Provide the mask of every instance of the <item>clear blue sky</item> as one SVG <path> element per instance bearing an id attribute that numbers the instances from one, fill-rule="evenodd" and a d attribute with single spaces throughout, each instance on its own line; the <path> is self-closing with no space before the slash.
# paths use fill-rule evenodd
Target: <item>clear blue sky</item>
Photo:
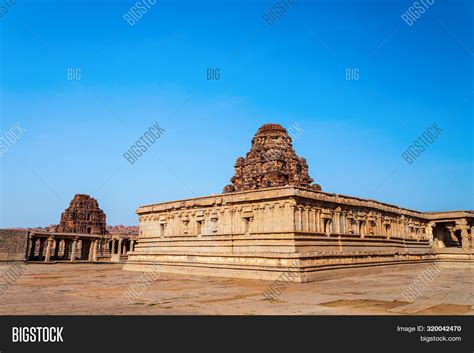
<path id="1" fill-rule="evenodd" d="M 438 0 L 410 27 L 400 17 L 413 1 L 298 1 L 271 27 L 261 17 L 275 1 L 159 1 L 132 27 L 122 17 L 136 1 L 19 1 L 0 18 L 1 135 L 17 123 L 28 131 L 1 158 L 1 227 L 55 224 L 75 193 L 86 193 L 96 197 L 107 215 L 108 224 L 137 224 L 136 207 L 145 204 L 219 193 L 232 176 L 235 159 L 248 151 L 251 138 L 262 123 L 275 122 L 288 127 L 295 123 L 305 132 L 293 143 L 297 153 L 307 159 L 311 176 L 327 191 L 378 200 L 418 210 L 473 209 L 473 71 L 474 53 L 472 1 Z M 401 153 L 434 121 L 445 131 L 411 166 L 401 158 Z M 167 132 L 132 166 L 121 155 L 156 121 Z M 207 81 L 206 68 L 220 68 L 220 81 Z M 81 80 L 68 81 L 68 68 L 81 68 Z M 346 68 L 359 68 L 359 80 L 345 78 Z"/>

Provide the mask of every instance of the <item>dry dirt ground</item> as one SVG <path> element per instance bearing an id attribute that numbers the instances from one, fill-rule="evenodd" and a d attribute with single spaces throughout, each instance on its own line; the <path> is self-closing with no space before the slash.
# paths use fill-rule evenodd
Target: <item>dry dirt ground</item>
<path id="1" fill-rule="evenodd" d="M 358 277 L 342 278 L 302 284 L 290 283 L 273 304 L 264 298 L 263 293 L 272 282 L 266 281 L 179 275 L 162 273 L 155 281 L 146 282 L 150 285 L 131 302 L 123 295 L 135 282 L 144 283 L 142 273 L 123 271 L 120 264 L 28 264 L 19 278 L 0 295 L 0 315 L 82 315 L 151 315 L 196 314 L 258 315 L 262 314 L 277 315 L 396 315 L 401 314 L 414 315 L 435 314 L 474 315 L 474 269 L 444 269 L 412 303 L 406 301 L 401 294 L 417 277 L 424 269 L 374 274 Z M 5 282 L 4 275 L 12 265 L 4 263 L 0 265 L 0 284 Z"/>

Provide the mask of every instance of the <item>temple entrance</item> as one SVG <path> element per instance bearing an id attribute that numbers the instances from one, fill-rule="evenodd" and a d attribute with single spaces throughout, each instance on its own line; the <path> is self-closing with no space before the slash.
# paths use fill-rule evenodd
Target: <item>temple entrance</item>
<path id="1" fill-rule="evenodd" d="M 444 223 L 437 223 L 433 229 L 433 238 L 441 242 L 443 247 L 452 248 L 462 248 L 462 243 L 461 230 L 457 229 L 454 222 Z"/>

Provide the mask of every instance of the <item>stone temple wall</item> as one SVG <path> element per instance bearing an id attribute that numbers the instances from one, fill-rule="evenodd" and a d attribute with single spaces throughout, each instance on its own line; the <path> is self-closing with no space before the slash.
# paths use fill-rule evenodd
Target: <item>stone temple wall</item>
<path id="1" fill-rule="evenodd" d="M 462 244 L 463 251 L 470 251 L 474 226 L 474 212 L 461 211 L 448 214 L 440 213 L 422 213 L 375 201 L 322 192 L 321 185 L 313 183 L 305 159 L 297 155 L 292 146 L 292 140 L 285 128 L 277 124 L 265 124 L 259 128 L 252 140 L 249 152 L 236 160 L 234 174 L 229 185 L 225 186 L 222 194 L 140 207 L 137 211 L 140 223 L 138 244 L 129 255 L 125 270 L 144 270 L 158 263 L 164 272 L 264 279 L 275 279 L 284 273 L 291 272 L 296 281 L 305 282 L 326 276 L 358 274 L 359 269 L 391 268 L 432 261 L 435 257 L 432 245 L 442 247 L 449 238 Z M 442 231 L 446 228 L 450 237 Z M 433 237 L 433 228 L 438 235 Z"/>
<path id="2" fill-rule="evenodd" d="M 429 240 L 431 236 L 429 222 L 421 213 L 373 201 L 325 193 L 298 187 L 279 187 L 248 191 L 238 192 L 140 207 L 137 211 L 140 218 L 139 243 L 130 255 L 125 269 L 142 270 L 154 263 L 159 263 L 164 272 L 185 273 L 250 278 L 275 279 L 284 272 L 291 270 L 301 282 L 311 281 L 327 269 L 344 270 L 384 264 L 398 264 L 429 261 L 433 256 Z"/>
<path id="3" fill-rule="evenodd" d="M 4 229 L 0 229 L 0 261 L 22 261 L 26 260 L 26 253 L 28 237 L 28 231 Z"/>

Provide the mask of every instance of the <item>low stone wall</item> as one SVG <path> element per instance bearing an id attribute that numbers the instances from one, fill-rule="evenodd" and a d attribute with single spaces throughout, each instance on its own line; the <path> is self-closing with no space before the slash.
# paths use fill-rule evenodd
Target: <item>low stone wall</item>
<path id="1" fill-rule="evenodd" d="M 0 261 L 26 261 L 26 256 L 28 237 L 28 231 L 4 229 L 0 229 Z"/>

